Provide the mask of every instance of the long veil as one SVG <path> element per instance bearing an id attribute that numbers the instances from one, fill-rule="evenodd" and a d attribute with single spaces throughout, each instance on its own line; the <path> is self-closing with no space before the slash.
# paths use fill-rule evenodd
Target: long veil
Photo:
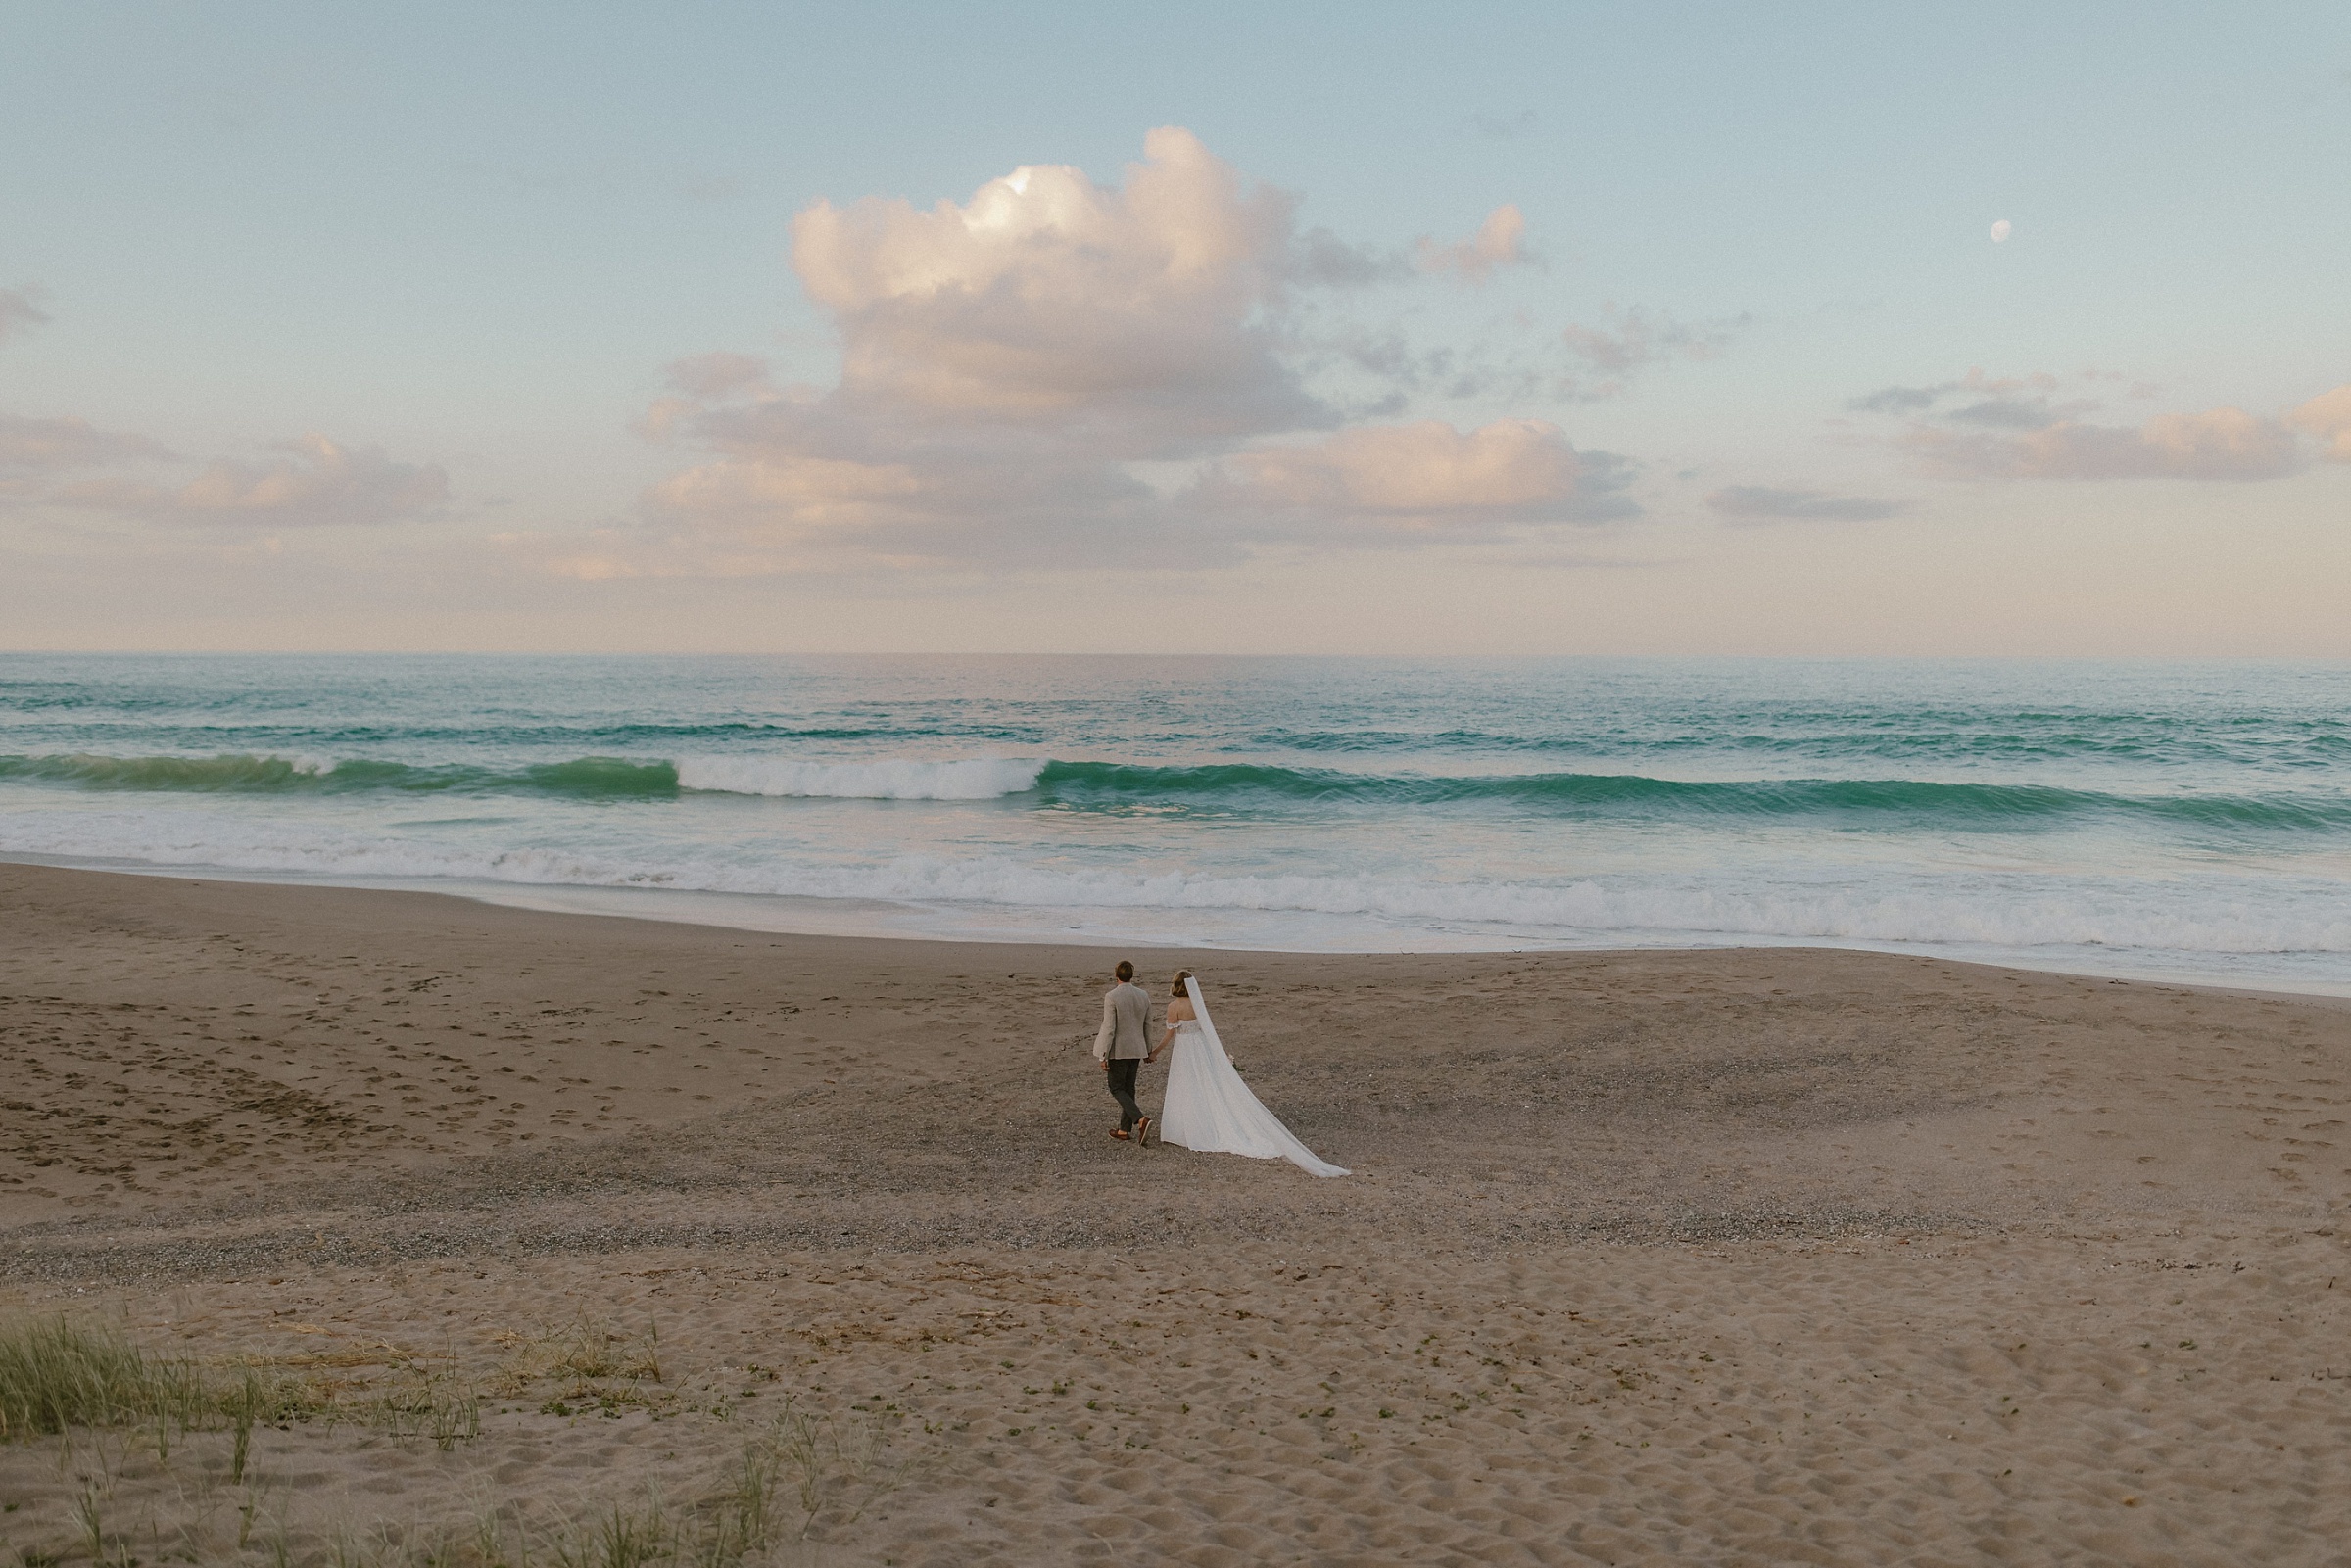
<path id="1" fill-rule="evenodd" d="M 1251 1148 L 1224 1143 L 1220 1146 L 1262 1157 L 1282 1158 L 1317 1177 L 1348 1176 L 1350 1170 L 1320 1160 L 1259 1101 L 1239 1075 L 1214 1024 L 1199 981 L 1188 976 L 1184 983 L 1203 1038 L 1210 1050 L 1209 1061 L 1211 1075 L 1223 1081 L 1236 1111 L 1245 1106 L 1244 1121 L 1249 1124 Z"/>
<path id="2" fill-rule="evenodd" d="M 1228 1066 L 1232 1062 L 1229 1053 L 1223 1046 L 1212 1021 L 1202 988 L 1196 977 L 1186 976 L 1184 983 L 1202 1033 L 1208 1043 Z"/>

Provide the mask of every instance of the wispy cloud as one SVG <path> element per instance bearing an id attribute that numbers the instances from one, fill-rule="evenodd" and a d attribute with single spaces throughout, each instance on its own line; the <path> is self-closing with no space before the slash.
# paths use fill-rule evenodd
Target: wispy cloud
<path id="1" fill-rule="evenodd" d="M 1716 490 L 1704 498 L 1705 503 L 1719 515 L 1739 523 L 1761 523 L 1779 521 L 1876 521 L 1892 517 L 1906 509 L 1903 502 L 1871 497 L 1842 496 L 1824 492 L 1754 486 L 1733 486 Z"/>
<path id="2" fill-rule="evenodd" d="M 36 285 L 24 285 L 20 287 L 0 289 L 0 342 L 6 342 L 9 338 L 50 320 L 50 316 L 39 308 L 38 301 L 44 294 Z"/>
<path id="3" fill-rule="evenodd" d="M 2109 426 L 2063 420 L 2016 435 L 1972 434 L 1921 427 L 1905 437 L 1905 444 L 1933 470 L 1952 477 L 2061 480 L 2102 480 L 2157 477 L 2206 481 L 2255 481 L 2279 478 L 2302 466 L 2302 455 L 2291 433 L 2275 420 L 2258 418 L 2232 406 L 2192 413 L 2159 415 L 2136 426 Z"/>
<path id="4" fill-rule="evenodd" d="M 1943 417 L 1953 424 L 1999 430 L 2039 430 L 2061 422 L 2070 414 L 2088 411 L 2095 404 L 2084 404 L 2065 410 L 2055 407 L 2046 398 L 2013 396 L 1989 399 L 1944 411 Z"/>
<path id="5" fill-rule="evenodd" d="M 1662 360 L 1707 360 L 1722 354 L 1752 321 L 1745 315 L 1692 325 L 1637 308 L 1619 309 L 1610 307 L 1600 325 L 1571 324 L 1561 331 L 1559 341 L 1580 369 L 1563 384 L 1571 395 L 1586 401 L 1622 395 L 1636 371 Z M 1584 377 L 1595 371 L 1603 378 L 1595 383 Z"/>
<path id="6" fill-rule="evenodd" d="M 104 430 L 76 416 L 36 417 L 0 413 L 0 499 L 12 511 L 50 505 L 152 522 L 202 522 L 281 526 L 378 524 L 423 517 L 448 502 L 448 478 L 440 467 L 395 461 L 376 448 L 351 449 L 315 433 L 275 445 L 283 456 L 259 463 L 224 458 L 204 465 L 189 477 L 159 482 L 110 473 L 76 479 L 73 475 L 139 464 L 186 474 L 193 464 L 154 439 L 135 433 Z M 40 291 L 30 286 L 0 291 L 0 337 L 49 319 L 35 302 Z"/>
<path id="7" fill-rule="evenodd" d="M 1852 411 L 1868 413 L 1903 414 L 1923 411 L 1932 407 L 1949 388 L 1945 387 L 1910 387 L 1893 386 L 1850 400 L 1847 405 Z"/>
<path id="8" fill-rule="evenodd" d="M 1979 369 L 1971 369 L 1964 378 L 1925 387 L 1890 387 L 1852 401 L 1847 406 L 1855 411 L 1935 416 L 1952 425 L 1996 430 L 2026 431 L 2043 429 L 2098 408 L 2096 400 L 2077 399 L 2060 404 L 2051 397 L 2061 386 L 2060 378 L 2044 373 L 2009 378 L 1990 378 Z M 2093 371 L 2086 379 L 2098 379 Z"/>
<path id="9" fill-rule="evenodd" d="M 185 483 L 162 486 L 107 477 L 67 484 L 48 495 L 49 502 L 146 521 L 310 527 L 376 525 L 418 519 L 445 505 L 450 492 L 446 475 L 440 467 L 393 461 L 379 449 L 349 449 L 317 434 L 279 444 L 286 456 L 260 464 L 226 459 L 210 463 Z"/>
<path id="10" fill-rule="evenodd" d="M 2253 482 L 2281 478 L 2305 466 L 2308 454 L 2294 433 L 2296 426 L 2331 442 L 2330 405 L 2324 397 L 2279 419 L 2257 415 L 2232 405 L 2157 415 L 2135 423 L 2118 424 L 2093 421 L 2101 404 L 2090 398 L 2058 399 L 2064 381 L 2045 372 L 1996 379 L 1975 368 L 1957 380 L 1923 386 L 1892 386 L 1850 401 L 1851 410 L 1904 416 L 1908 427 L 1894 439 L 1930 472 L 1952 478 L 2082 481 L 2161 478 L 2213 482 Z M 2084 381 L 2123 379 L 2120 375 L 2089 371 Z"/>
<path id="11" fill-rule="evenodd" d="M 1647 372 L 1671 363 L 1710 360 L 1729 351 L 1754 319 L 1747 314 L 1692 323 L 1644 309 L 1609 306 L 1597 325 L 1579 323 L 1530 334 L 1521 313 L 1502 336 L 1432 345 L 1413 340 L 1398 325 L 1351 326 L 1301 342 L 1324 362 L 1365 372 L 1377 396 L 1346 405 L 1351 417 L 1392 417 L 1414 398 L 1501 401 L 1545 405 L 1588 404 L 1631 396 Z"/>
<path id="12" fill-rule="evenodd" d="M 101 466 L 134 460 L 167 458 L 171 454 L 159 443 L 139 435 L 106 431 L 76 417 L 36 418 L 0 414 L 0 468 L 21 472 L 59 471 Z"/>
<path id="13" fill-rule="evenodd" d="M 2043 396 L 2060 389 L 2059 378 L 2041 371 L 2021 377 L 1997 378 L 1989 376 L 1980 368 L 1971 368 L 1963 377 L 1925 386 L 1890 386 L 1849 401 L 1847 406 L 1856 412 L 1898 414 L 1923 413 L 1953 398 L 1977 399 L 1974 407 L 2016 403 L 2020 400 Z"/>
<path id="14" fill-rule="evenodd" d="M 1471 239 L 1447 245 L 1424 236 L 1415 244 L 1415 263 L 1422 272 L 1455 274 L 1471 283 L 1482 283 L 1498 268 L 1534 264 L 1536 259 L 1524 248 L 1525 219 L 1516 205 L 1505 205 L 1494 209 Z"/>

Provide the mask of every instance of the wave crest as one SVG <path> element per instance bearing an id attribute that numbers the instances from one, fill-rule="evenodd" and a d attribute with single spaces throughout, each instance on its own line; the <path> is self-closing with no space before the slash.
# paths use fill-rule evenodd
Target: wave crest
<path id="1" fill-rule="evenodd" d="M 984 800 L 1032 790 L 1047 768 L 1044 762 L 1010 759 L 921 760 L 884 759 L 862 762 L 815 762 L 767 757 L 705 757 L 682 759 L 677 765 L 678 784 L 685 789 L 779 797 L 912 800 Z"/>
<path id="2" fill-rule="evenodd" d="M 354 794 L 381 791 L 419 793 L 506 791 L 596 798 L 658 798 L 678 793 L 678 777 L 669 763 L 595 757 L 533 765 L 509 772 L 469 765 L 419 766 L 374 759 L 340 760 L 231 753 L 207 758 L 167 756 L 118 757 L 84 753 L 0 757 L 0 780 L 23 780 L 105 790 L 258 794 Z"/>
<path id="3" fill-rule="evenodd" d="M 1181 802 L 1205 808 L 1247 805 L 1252 796 L 1309 803 L 1418 806 L 1498 803 L 1528 811 L 1571 816 L 1631 815 L 1773 819 L 1899 817 L 1966 826 L 2020 827 L 2099 813 L 2153 817 L 2192 826 L 2332 832 L 2351 826 L 2351 798 L 2323 794 L 2141 796 L 2042 784 L 1863 779 L 1684 781 L 1634 775 L 1560 773 L 1463 776 L 1368 774 L 1250 764 L 1165 767 L 1055 762 L 1044 769 L 1037 787 L 1054 803 L 1076 806 Z"/>
<path id="4" fill-rule="evenodd" d="M 89 753 L 0 757 L 0 779 L 23 779 L 111 789 L 266 792 L 315 786 L 335 772 L 333 760 L 305 756 L 227 754 L 207 758 L 165 756 L 118 757 Z"/>
<path id="5" fill-rule="evenodd" d="M 1679 780 L 1593 773 L 1474 775 L 1378 774 L 1263 764 L 1161 765 L 1009 758 L 809 760 L 773 756 L 696 755 L 670 760 L 590 756 L 504 770 L 470 764 L 418 765 L 383 760 L 252 755 L 118 757 L 75 753 L 0 757 L 0 778 L 100 790 L 351 794 L 370 791 L 552 795 L 587 800 L 669 800 L 688 792 L 814 799 L 980 801 L 1031 794 L 1040 806 L 1111 812 L 1157 805 L 1209 814 L 1321 807 L 1412 808 L 1494 806 L 1520 813 L 1572 819 L 1777 820 L 2023 830 L 2098 817 L 2135 818 L 2192 831 L 2328 833 L 2351 830 L 2351 795 L 2307 790 L 2267 794 L 2129 794 L 2049 784 L 1878 779 Z"/>

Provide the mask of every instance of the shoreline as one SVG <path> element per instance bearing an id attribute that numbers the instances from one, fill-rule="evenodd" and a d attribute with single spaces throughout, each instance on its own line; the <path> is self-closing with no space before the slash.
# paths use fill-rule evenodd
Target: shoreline
<path id="1" fill-rule="evenodd" d="M 246 1472 L 221 1429 L 0 1443 L 11 1544 L 73 1556 L 86 1471 L 132 1554 L 155 1560 L 255 1502 L 292 1561 L 325 1560 L 352 1539 L 389 1568 L 494 1524 L 547 1555 L 593 1520 L 713 1505 L 748 1459 L 804 1437 L 832 1455 L 769 1560 L 838 1564 L 1635 1561 L 2079 1555 L 2136 1561 L 2325 1561 L 2351 1527 L 2351 1390 L 2339 1354 L 2351 1318 L 2351 1011 L 2338 1003 L 1821 949 L 1298 956 L 1132 948 L 1138 965 L 1199 967 L 1251 1086 L 1347 1178 L 1319 1182 L 1283 1164 L 1118 1145 L 1089 1047 L 1111 952 L 1093 947 L 776 935 L 675 923 L 542 914 L 446 896 L 0 866 L 0 1327 L 66 1314 L 233 1379 L 249 1369 L 301 1386 L 316 1414 L 257 1431 Z"/>
<path id="2" fill-rule="evenodd" d="M 1302 960 L 1345 957 L 1670 953 L 1769 951 L 1864 953 L 2067 976 L 2248 995 L 2351 1001 L 2351 977 L 2296 983 L 2241 983 L 2216 973 L 2120 964 L 2050 967 L 2048 957 L 1993 947 L 1764 936 L 1717 941 L 1620 945 L 1435 945 L 1412 947 L 1290 947 L 1140 939 L 1091 934 L 951 934 L 893 927 L 888 918 L 920 907 L 886 901 L 564 883 L 502 882 L 463 879 L 328 878 L 225 868 L 106 865 L 55 857 L 0 855 L 0 866 L 27 866 L 96 875 L 204 881 L 265 887 L 308 887 L 435 896 L 556 916 L 644 921 L 768 935 L 1018 947 L 1033 946 L 1273 956 Z M 796 923 L 776 916 L 796 910 L 821 911 L 837 918 Z M 870 912 L 864 926 L 840 917 L 852 909 Z"/>

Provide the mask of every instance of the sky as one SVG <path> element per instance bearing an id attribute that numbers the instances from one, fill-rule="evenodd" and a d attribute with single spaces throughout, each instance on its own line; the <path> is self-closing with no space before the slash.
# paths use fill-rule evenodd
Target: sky
<path id="1" fill-rule="evenodd" d="M 2340 6 L 823 5 L 0 4 L 0 648 L 2351 657 L 2351 11 Z"/>

